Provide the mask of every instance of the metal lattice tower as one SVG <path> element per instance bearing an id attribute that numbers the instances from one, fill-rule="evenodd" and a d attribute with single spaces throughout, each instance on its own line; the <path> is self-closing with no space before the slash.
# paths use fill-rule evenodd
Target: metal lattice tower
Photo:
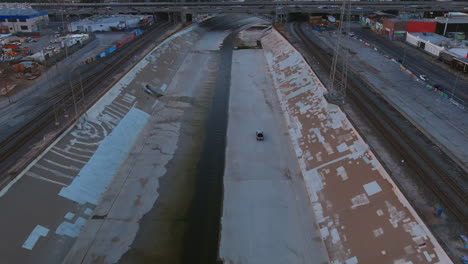
<path id="1" fill-rule="evenodd" d="M 347 37 L 350 30 L 350 18 L 351 2 L 348 0 L 343 0 L 341 9 L 340 18 L 340 23 L 339 27 L 337 31 L 337 37 L 334 49 L 332 64 L 329 77 L 328 94 L 325 95 L 327 100 L 331 103 L 339 105 L 344 104 L 345 99 L 346 95 L 347 81 L 348 55 L 348 50 L 343 46 L 342 39 L 343 37 Z"/>

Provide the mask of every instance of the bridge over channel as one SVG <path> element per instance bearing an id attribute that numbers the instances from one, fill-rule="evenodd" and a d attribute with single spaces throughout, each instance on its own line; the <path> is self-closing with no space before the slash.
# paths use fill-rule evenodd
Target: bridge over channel
<path id="1" fill-rule="evenodd" d="M 130 14 L 151 13 L 174 13 L 181 14 L 182 16 L 206 13 L 234 13 L 267 14 L 286 14 L 295 12 L 312 13 L 325 13 L 334 14 L 339 13 L 341 5 L 341 1 L 278 1 L 274 2 L 266 1 L 257 1 L 253 2 L 130 2 L 108 3 L 31 3 L 32 7 L 48 10 L 51 15 L 63 14 L 78 15 L 86 15 L 112 13 Z M 412 12 L 419 11 L 468 11 L 468 2 L 464 1 L 410 1 L 406 2 L 398 1 L 352 1 L 352 8 L 351 13 L 356 14 L 384 10 L 392 10 Z"/>

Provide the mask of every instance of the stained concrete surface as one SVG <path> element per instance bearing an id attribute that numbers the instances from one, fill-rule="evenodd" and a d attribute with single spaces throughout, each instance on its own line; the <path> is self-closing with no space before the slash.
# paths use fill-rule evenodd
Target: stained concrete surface
<path id="1" fill-rule="evenodd" d="M 157 104 L 154 98 L 146 94 L 143 90 L 145 84 L 149 84 L 154 86 L 169 83 L 184 59 L 192 40 L 197 38 L 199 33 L 188 30 L 177 34 L 152 51 L 136 66 L 123 77 L 96 105 L 92 107 L 78 124 L 72 127 L 22 173 L 12 185 L 0 191 L 0 208 L 9 213 L 0 218 L 1 227 L 0 232 L 3 238 L 0 242 L 0 263 L 61 263 L 65 256 L 88 219 L 92 217 L 97 204 L 89 202 L 82 204 L 59 195 L 62 188 L 70 186 L 87 162 L 95 158 L 94 155 L 101 144 L 128 113 L 135 108 L 150 113 Z M 34 230 L 37 225 L 43 226 L 49 230 L 46 236 L 41 236 L 31 249 L 24 248 L 23 243 L 30 237 L 35 235 Z M 81 191 L 98 195 L 100 191 L 93 186 L 75 186 Z M 95 184 L 104 184 L 97 174 Z M 115 146 L 123 152 L 127 151 L 124 146 Z M 103 217 L 97 212 L 96 218 Z M 113 190 L 118 187 L 114 185 Z"/>
<path id="2" fill-rule="evenodd" d="M 209 53 L 204 54 L 190 52 L 168 86 L 167 93 L 152 113 L 153 118 L 139 140 L 134 146 L 129 158 L 123 163 L 119 173 L 112 185 L 117 189 L 108 191 L 105 195 L 100 205 L 94 212 L 98 215 L 105 215 L 105 219 L 94 219 L 88 224 L 64 263 L 91 263 L 96 257 L 107 263 L 115 263 L 130 247 L 138 229 L 138 222 L 152 207 L 154 202 L 159 199 L 160 179 L 167 173 L 168 165 L 179 147 L 179 138 L 182 126 L 187 130 L 196 130 L 201 128 L 198 122 L 192 123 L 191 118 L 203 118 L 203 107 L 195 103 L 206 103 L 213 87 L 214 78 L 217 70 L 217 56 Z M 179 229 L 176 225 L 177 221 L 169 211 L 165 214 L 157 215 L 151 220 L 158 223 L 156 227 L 150 227 L 159 237 L 157 241 L 166 240 L 162 247 L 153 248 L 154 243 L 133 245 L 133 249 L 147 250 L 148 259 L 170 261 L 174 264 L 178 261 L 170 250 L 163 252 L 157 249 L 173 246 L 176 250 L 179 246 L 174 237 L 165 236 L 161 228 L 172 226 L 171 230 L 180 235 L 184 230 L 183 226 Z M 180 207 L 174 208 L 165 207 L 169 210 L 179 211 L 176 215 L 183 217 L 186 210 L 183 202 L 190 199 L 191 186 L 186 186 L 184 181 L 193 182 L 193 176 L 187 169 L 184 174 L 177 176 L 183 178 L 178 181 L 181 186 L 175 186 L 170 195 L 173 199 L 165 198 L 167 202 L 179 201 Z M 135 261 L 138 257 L 131 251 L 124 261 L 128 262 Z M 182 147 L 189 150 L 198 144 L 194 142 Z M 144 78 L 140 77 L 137 81 L 142 82 Z M 178 188 L 187 192 L 182 194 Z M 190 166 L 190 164 L 181 164 L 181 166 Z M 116 239 L 121 246 L 117 246 Z"/>
<path id="3" fill-rule="evenodd" d="M 287 134 L 287 129 L 279 107 L 271 79 L 266 68 L 266 61 L 262 50 L 242 50 L 233 52 L 232 79 L 230 91 L 228 137 L 224 187 L 224 198 L 220 252 L 220 258 L 226 263 L 327 263 L 327 258 L 315 222 L 297 161 L 294 157 Z M 255 131 L 259 129 L 265 131 L 265 141 L 256 142 Z"/>
<path id="4" fill-rule="evenodd" d="M 193 187 L 190 172 L 184 177 L 177 177 L 171 182 L 176 184 L 161 192 L 165 197 L 156 204 L 155 211 L 162 214 L 161 222 L 145 221 L 144 229 L 138 232 L 140 220 L 152 208 L 159 196 L 159 181 L 167 171 L 166 166 L 178 149 L 178 139 L 181 132 L 198 131 L 203 121 L 203 113 L 208 108 L 210 92 L 215 74 L 218 70 L 216 48 L 213 44 L 220 43 L 226 34 L 205 34 L 209 29 L 194 25 L 172 36 L 152 51 L 130 71 L 73 126 L 56 141 L 11 184 L 0 192 L 0 206 L 11 213 L 0 219 L 3 227 L 0 232 L 6 234 L 0 249 L 0 260 L 9 263 L 91 263 L 96 261 L 107 263 L 116 262 L 128 250 L 141 252 L 128 261 L 138 261 L 150 252 L 150 261 L 155 257 L 178 259 L 185 228 L 179 216 L 189 204 Z M 183 166 L 174 162 L 183 160 L 191 164 L 185 164 L 188 173 L 196 161 L 198 142 L 192 144 L 177 153 L 190 153 L 192 158 L 178 156 L 171 166 L 179 168 Z M 119 137 L 134 137 L 138 133 L 134 149 L 131 142 L 125 145 L 109 142 L 122 125 L 125 132 Z M 141 132 L 127 128 L 134 112 L 143 117 L 146 128 Z M 83 168 L 102 159 L 110 166 L 121 168 L 118 172 L 100 170 L 107 164 L 100 164 L 99 172 Z M 236 28 L 257 19 L 244 18 L 232 19 L 228 27 Z M 165 95 L 159 99 L 144 92 L 146 86 L 161 90 Z M 165 202 L 181 205 L 181 210 L 168 211 L 167 207 L 160 205 Z M 117 164 L 118 152 L 129 153 L 125 162 Z M 196 50 L 191 49 L 203 35 L 203 41 L 211 46 L 198 45 Z M 214 24 L 225 25 L 225 20 L 215 19 Z M 149 231 L 167 235 L 155 238 Z M 95 177 L 95 181 L 79 181 L 83 178 Z M 169 225 L 175 227 L 174 233 L 166 230 Z M 183 142 L 187 142 L 191 135 L 183 135 Z M 186 193 L 178 193 L 178 183 Z M 138 233 L 137 243 L 131 244 Z M 173 169 L 168 177 L 175 175 Z M 201 138 L 196 133 L 193 138 Z"/>
<path id="5" fill-rule="evenodd" d="M 280 34 L 274 32 L 262 38 L 262 43 L 267 55 L 268 66 L 275 77 L 273 79 L 288 126 L 290 135 L 301 169 L 320 229 L 321 236 L 325 243 L 332 262 L 343 263 L 452 263 L 440 245 L 419 217 L 360 136 L 338 107 L 327 103 L 323 96 L 326 89 L 302 58 Z"/>
<path id="6" fill-rule="evenodd" d="M 464 228 L 459 225 L 459 221 L 448 214 L 443 214 L 442 217 L 435 217 L 433 214 L 434 203 L 440 199 L 435 194 L 427 190 L 426 185 L 404 160 L 393 145 L 389 144 L 367 119 L 367 114 L 363 112 L 351 101 L 340 107 L 350 119 L 372 149 L 377 155 L 382 164 L 397 184 L 423 221 L 434 234 L 439 242 L 447 252 L 452 259 L 458 259 L 458 257 L 464 254 L 465 250 L 457 237 L 464 232 Z M 303 51 L 300 42 L 296 42 L 294 36 L 287 36 L 288 40 L 298 49 L 321 80 L 326 80 L 328 77 L 328 69 L 317 63 L 311 55 Z M 420 54 L 413 56 L 422 56 Z M 384 39 L 381 41 L 389 41 Z"/>

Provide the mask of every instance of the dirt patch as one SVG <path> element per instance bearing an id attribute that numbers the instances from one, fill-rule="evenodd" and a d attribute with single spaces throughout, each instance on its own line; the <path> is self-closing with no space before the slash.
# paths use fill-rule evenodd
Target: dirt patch
<path id="1" fill-rule="evenodd" d="M 35 65 L 33 70 L 29 69 L 24 69 L 19 72 L 15 71 L 15 65 L 11 65 L 8 63 L 2 63 L 0 66 L 0 96 L 10 96 L 18 92 L 34 83 L 36 78 L 41 75 L 41 73 L 45 71 L 46 67 L 39 64 Z"/>

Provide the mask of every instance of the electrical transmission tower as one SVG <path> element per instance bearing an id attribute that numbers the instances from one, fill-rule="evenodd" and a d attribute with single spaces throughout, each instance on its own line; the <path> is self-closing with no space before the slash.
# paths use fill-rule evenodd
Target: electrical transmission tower
<path id="1" fill-rule="evenodd" d="M 348 0 L 343 0 L 341 9 L 340 18 L 340 23 L 337 31 L 337 35 L 329 78 L 328 92 L 325 96 L 328 102 L 335 104 L 340 105 L 344 104 L 346 95 L 347 82 L 348 54 L 348 50 L 343 46 L 342 37 L 347 38 L 350 31 L 350 20 L 351 2 Z"/>

